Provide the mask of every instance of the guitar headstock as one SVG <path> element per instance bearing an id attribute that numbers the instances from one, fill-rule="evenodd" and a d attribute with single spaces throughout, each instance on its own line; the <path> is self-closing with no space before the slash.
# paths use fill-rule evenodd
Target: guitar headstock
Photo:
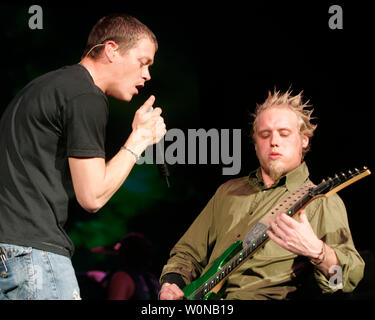
<path id="1" fill-rule="evenodd" d="M 371 172 L 366 166 L 361 169 L 356 168 L 353 170 L 349 170 L 346 172 L 341 172 L 333 177 L 329 177 L 325 179 L 315 188 L 311 192 L 312 196 L 324 195 L 324 196 L 328 197 L 335 193 L 336 193 L 351 184 L 371 174 Z"/>

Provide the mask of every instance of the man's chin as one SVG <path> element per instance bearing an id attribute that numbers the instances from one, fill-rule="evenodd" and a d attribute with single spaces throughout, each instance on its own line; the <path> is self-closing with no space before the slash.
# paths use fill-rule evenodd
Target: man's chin
<path id="1" fill-rule="evenodd" d="M 280 162 L 276 161 L 272 161 L 269 165 L 269 175 L 273 181 L 277 181 L 279 178 L 285 174 L 285 169 L 283 165 Z"/>
<path id="2" fill-rule="evenodd" d="M 126 95 L 114 94 L 110 94 L 108 95 L 115 99 L 126 102 L 130 102 L 132 100 L 133 96 L 133 95 L 128 94 Z"/>
<path id="3" fill-rule="evenodd" d="M 125 101 L 126 102 L 130 102 L 132 99 L 134 95 L 129 93 L 127 93 L 123 95 L 121 100 Z"/>

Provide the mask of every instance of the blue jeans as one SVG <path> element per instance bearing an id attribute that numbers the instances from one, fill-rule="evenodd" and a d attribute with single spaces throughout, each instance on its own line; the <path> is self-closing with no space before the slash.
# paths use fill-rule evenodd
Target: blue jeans
<path id="1" fill-rule="evenodd" d="M 79 288 L 75 273 L 70 259 L 64 256 L 40 250 L 34 248 L 0 243 L 0 247 L 5 251 L 6 257 L 5 265 L 0 259 L 0 300 L 42 300 L 47 299 L 56 300 L 80 300 L 80 295 Z"/>

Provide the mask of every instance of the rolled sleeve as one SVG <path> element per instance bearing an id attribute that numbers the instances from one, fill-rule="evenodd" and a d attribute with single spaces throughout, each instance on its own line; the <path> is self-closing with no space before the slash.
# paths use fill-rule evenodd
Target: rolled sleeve
<path id="1" fill-rule="evenodd" d="M 328 279 L 319 269 L 315 268 L 314 276 L 323 293 L 331 293 L 340 289 L 344 292 L 352 292 L 363 277 L 365 264 L 362 258 L 357 251 L 354 244 L 349 227 L 345 205 L 339 196 L 335 194 L 328 198 L 323 198 L 318 202 L 317 206 L 310 211 L 312 216 L 311 220 L 311 224 L 317 235 L 321 239 L 334 250 L 339 262 L 339 266 L 331 266 L 332 275 Z"/>

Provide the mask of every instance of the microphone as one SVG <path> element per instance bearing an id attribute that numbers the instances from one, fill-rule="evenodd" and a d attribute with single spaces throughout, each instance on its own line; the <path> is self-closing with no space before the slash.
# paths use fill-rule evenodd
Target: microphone
<path id="1" fill-rule="evenodd" d="M 156 154 L 159 154 L 160 160 L 161 158 L 162 163 L 157 163 L 157 167 L 160 175 L 161 175 L 162 178 L 165 178 L 167 185 L 168 189 L 170 186 L 169 177 L 170 175 L 167 164 L 165 162 L 164 154 L 162 149 L 161 146 L 161 141 L 159 141 L 159 142 L 155 144 Z M 153 111 L 153 107 L 150 107 L 148 111 L 149 112 Z M 155 161 L 157 161 L 157 156 L 155 156 Z"/>
<path id="2" fill-rule="evenodd" d="M 170 176 L 167 164 L 165 162 L 163 151 L 161 148 L 161 147 L 160 140 L 155 146 L 157 154 L 158 152 L 160 156 L 163 161 L 162 163 L 157 163 L 157 167 L 162 178 L 165 178 L 167 185 L 168 189 L 170 187 L 169 176 Z"/>

